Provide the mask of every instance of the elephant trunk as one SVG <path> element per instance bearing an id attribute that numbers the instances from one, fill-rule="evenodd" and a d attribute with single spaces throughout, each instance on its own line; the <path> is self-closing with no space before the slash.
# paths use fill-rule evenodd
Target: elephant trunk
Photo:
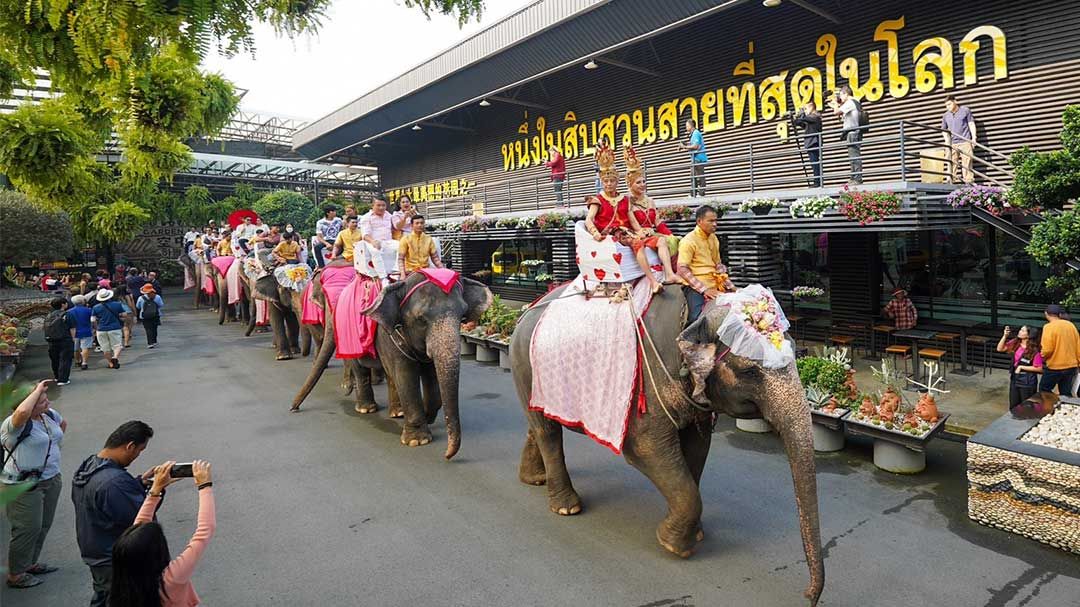
<path id="1" fill-rule="evenodd" d="M 456 319 L 444 318 L 433 323 L 429 331 L 427 343 L 428 356 L 432 359 L 442 400 L 447 432 L 447 447 L 445 458 L 449 460 L 457 453 L 460 447 L 461 435 L 459 412 L 460 341 L 460 321 Z"/>
<path id="2" fill-rule="evenodd" d="M 332 313 L 330 312 L 329 307 L 324 305 L 325 332 L 317 355 L 307 379 L 294 399 L 291 410 L 296 411 L 313 389 L 323 374 L 335 350 L 335 336 Z"/>
<path id="3" fill-rule="evenodd" d="M 795 499 L 798 512 L 800 531 L 810 575 L 810 582 L 805 593 L 812 606 L 817 605 L 824 583 L 824 569 L 821 545 L 815 459 L 813 444 L 811 415 L 799 380 L 792 364 L 790 369 L 780 374 L 775 380 L 766 382 L 769 404 L 762 410 L 766 418 L 777 430 L 785 447 L 792 473 Z"/>

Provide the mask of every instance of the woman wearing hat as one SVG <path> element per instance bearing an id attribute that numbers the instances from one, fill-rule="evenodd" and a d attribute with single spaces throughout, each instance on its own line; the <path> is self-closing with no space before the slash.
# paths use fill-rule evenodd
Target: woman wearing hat
<path id="1" fill-rule="evenodd" d="M 908 298 L 907 293 L 904 289 L 898 288 L 893 291 L 893 299 L 884 307 L 884 312 L 887 317 L 893 319 L 896 330 L 905 330 L 914 328 L 917 325 L 918 313 L 912 301 Z"/>
<path id="2" fill-rule="evenodd" d="M 162 298 L 156 292 L 152 284 L 148 283 L 141 288 L 141 294 L 135 303 L 139 320 L 143 323 L 146 334 L 148 348 L 156 348 L 157 340 L 157 332 L 161 317 L 161 311 L 164 306 Z"/>
<path id="3" fill-rule="evenodd" d="M 108 363 L 109 368 L 118 369 L 120 365 L 118 356 L 123 348 L 123 336 L 122 332 L 124 312 L 122 305 L 114 299 L 114 292 L 107 288 L 100 288 L 96 296 L 97 303 L 93 308 L 93 314 L 92 319 L 95 325 L 99 345 Z"/>

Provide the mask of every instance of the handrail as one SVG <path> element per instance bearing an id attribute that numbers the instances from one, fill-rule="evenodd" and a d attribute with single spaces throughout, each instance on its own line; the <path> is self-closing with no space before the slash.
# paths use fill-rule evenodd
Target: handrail
<path id="1" fill-rule="evenodd" d="M 718 193 L 756 192 L 765 189 L 813 189 L 816 182 L 812 172 L 819 167 L 823 185 L 843 183 L 850 175 L 847 141 L 834 139 L 842 131 L 833 129 L 820 134 L 820 158 L 815 162 L 810 162 L 802 145 L 805 133 L 794 132 L 784 140 L 754 141 L 714 150 L 708 162 L 695 164 L 689 160 L 645 168 L 648 180 L 657 185 L 649 191 L 656 198 L 689 198 L 691 193 L 692 167 L 704 167 L 707 188 L 703 198 Z M 863 165 L 862 176 L 876 181 L 917 180 L 926 176 L 950 177 L 951 160 L 948 155 L 934 157 L 945 165 L 943 171 L 909 165 L 912 159 L 924 159 L 928 150 L 948 149 L 941 141 L 933 141 L 928 135 L 944 133 L 942 129 L 912 120 L 893 120 L 857 128 L 867 132 L 858 144 Z M 547 175 L 513 177 L 483 184 L 468 194 L 419 204 L 430 219 L 437 219 L 470 215 L 472 202 L 483 202 L 487 213 L 557 209 L 555 191 Z M 971 159 L 973 173 L 982 181 L 1001 186 L 1013 178 L 1013 171 L 978 155 L 975 150 L 982 150 L 992 157 L 1008 160 L 1008 156 L 973 141 L 972 153 L 964 155 Z M 563 183 L 564 206 L 593 192 L 595 175 L 586 169 L 578 173 L 568 172 Z"/>

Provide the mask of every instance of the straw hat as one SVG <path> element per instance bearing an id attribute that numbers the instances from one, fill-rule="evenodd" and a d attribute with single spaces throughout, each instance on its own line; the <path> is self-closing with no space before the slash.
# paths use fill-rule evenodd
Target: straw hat
<path id="1" fill-rule="evenodd" d="M 104 288 L 99 290 L 96 297 L 97 301 L 102 302 L 107 301 L 113 297 L 114 293 L 110 289 Z"/>

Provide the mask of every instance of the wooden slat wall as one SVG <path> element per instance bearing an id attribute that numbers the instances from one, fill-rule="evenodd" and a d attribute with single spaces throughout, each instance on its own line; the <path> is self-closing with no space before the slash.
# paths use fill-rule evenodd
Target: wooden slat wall
<path id="1" fill-rule="evenodd" d="M 653 39 L 659 65 L 646 45 L 633 48 L 625 59 L 662 71 L 663 78 L 653 78 L 608 66 L 592 71 L 570 68 L 523 89 L 521 96 L 552 106 L 545 114 L 550 130 L 563 127 L 562 113 L 572 109 L 583 122 L 680 97 L 746 81 L 730 74 L 735 64 L 747 58 L 747 42 L 755 40 L 756 82 L 770 75 L 807 66 L 823 67 L 813 48 L 818 36 L 831 31 L 839 37 L 837 61 L 854 56 L 865 70 L 869 50 L 884 51 L 884 45 L 873 41 L 874 27 L 883 20 L 905 16 L 907 25 L 900 33 L 901 72 L 914 82 L 912 50 L 917 43 L 932 36 L 944 36 L 955 45 L 974 26 L 989 24 L 1002 28 L 1008 37 L 1009 79 L 993 82 L 988 52 L 979 51 L 979 84 L 963 86 L 963 54 L 953 52 L 958 87 L 926 94 L 912 92 L 902 99 L 884 98 L 867 106 L 876 124 L 902 118 L 938 125 L 945 95 L 951 92 L 972 108 L 980 127 L 980 142 L 1007 154 L 1025 144 L 1037 149 L 1059 148 L 1060 113 L 1066 104 L 1080 102 L 1080 45 L 1075 44 L 1075 32 L 1080 31 L 1080 2 L 998 0 L 956 3 L 944 12 L 940 2 L 890 0 L 871 3 L 841 0 L 836 3 L 846 22 L 839 27 L 788 3 L 770 10 L 753 1 Z M 450 122 L 472 125 L 478 132 L 466 134 L 430 128 L 396 134 L 384 144 L 380 157 L 381 177 L 386 188 L 460 177 L 478 182 L 473 194 L 483 195 L 484 185 L 519 176 L 547 185 L 547 169 L 538 166 L 505 174 L 499 146 L 518 138 L 517 127 L 524 119 L 523 108 L 497 103 L 488 108 L 465 108 L 448 118 Z M 657 170 L 685 162 L 688 156 L 671 141 L 642 146 L 639 153 L 650 169 L 650 188 L 654 194 L 685 191 L 689 181 L 682 171 L 660 175 Z M 723 130 L 705 135 L 711 160 L 744 153 L 750 143 L 776 142 L 775 121 Z M 487 213 L 509 210 L 511 199 L 515 210 L 553 205 L 554 192 L 543 189 L 538 201 L 531 182 L 505 193 L 505 186 L 487 189 Z M 568 161 L 570 202 L 578 203 L 593 187 L 592 158 L 578 158 Z M 768 163 L 776 177 L 797 178 L 802 170 L 794 156 Z M 826 174 L 846 180 L 846 159 L 841 149 L 826 155 Z M 433 203 L 428 214 L 468 215 L 468 205 L 459 201 L 446 210 Z M 730 168 L 710 168 L 710 187 L 719 191 L 722 173 Z M 884 166 L 888 160 L 867 160 L 866 171 Z M 528 121 L 534 125 L 538 112 L 530 111 Z M 864 155 L 873 153 L 875 144 L 866 144 Z M 917 169 L 917 160 L 912 158 L 908 168 Z M 884 137 L 883 127 L 870 135 Z M 883 63 L 883 81 L 888 84 Z"/>

